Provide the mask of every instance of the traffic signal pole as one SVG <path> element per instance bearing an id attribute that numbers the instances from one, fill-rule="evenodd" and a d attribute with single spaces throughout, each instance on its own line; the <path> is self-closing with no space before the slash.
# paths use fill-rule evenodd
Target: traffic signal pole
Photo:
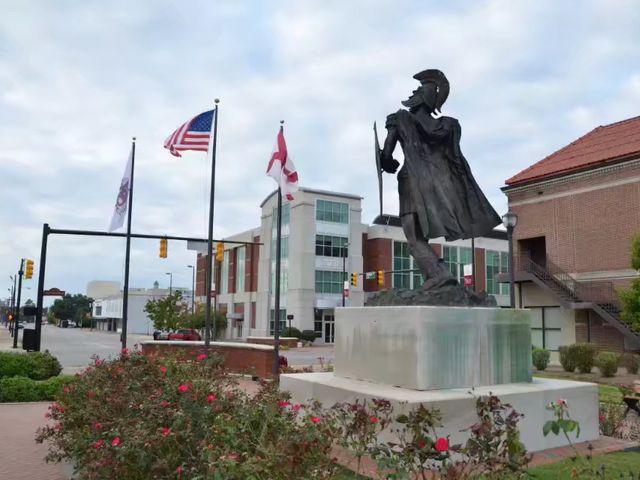
<path id="1" fill-rule="evenodd" d="M 22 279 L 24 271 L 24 263 L 25 259 L 23 257 L 20 262 L 20 266 L 18 274 L 18 278 L 17 301 L 14 316 L 14 325 L 13 348 L 17 348 L 18 334 L 18 327 L 20 315 L 21 293 L 22 283 Z"/>
<path id="2" fill-rule="evenodd" d="M 47 249 L 48 237 L 51 231 L 49 224 L 45 223 L 43 226 L 43 230 L 41 248 L 40 258 L 37 300 L 37 308 L 35 324 L 35 351 L 40 351 L 41 341 L 42 318 L 43 314 L 43 299 L 45 276 Z"/>

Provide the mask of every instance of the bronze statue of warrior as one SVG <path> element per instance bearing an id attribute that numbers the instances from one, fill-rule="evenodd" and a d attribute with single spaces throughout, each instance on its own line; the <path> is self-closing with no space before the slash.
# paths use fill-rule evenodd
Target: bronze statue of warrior
<path id="1" fill-rule="evenodd" d="M 398 183 L 401 223 L 412 254 L 425 280 L 424 288 L 429 289 L 458 283 L 428 243 L 429 239 L 443 237 L 449 241 L 484 236 L 502 221 L 486 198 L 476 182 L 460 149 L 461 128 L 457 119 L 438 115 L 449 93 L 449 82 L 440 70 L 430 69 L 413 75 L 421 84 L 403 104 L 409 110 L 401 109 L 387 117 L 386 126 L 388 133 L 380 154 L 380 168 L 388 173 L 395 173 L 400 163 L 391 157 L 398 141 L 404 153 L 404 163 L 397 176 Z"/>

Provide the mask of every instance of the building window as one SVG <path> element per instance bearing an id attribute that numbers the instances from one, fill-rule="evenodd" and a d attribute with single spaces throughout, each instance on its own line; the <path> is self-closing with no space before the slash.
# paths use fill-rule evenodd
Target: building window
<path id="1" fill-rule="evenodd" d="M 285 295 L 288 289 L 288 264 L 282 261 L 280 271 L 280 298 L 282 299 L 283 295 Z M 272 262 L 271 277 L 271 292 L 275 294 L 275 285 L 276 275 L 275 277 L 276 269 L 275 262 Z"/>
<path id="2" fill-rule="evenodd" d="M 220 294 L 224 294 L 228 293 L 228 286 L 229 264 L 229 251 L 225 249 L 221 267 Z"/>
<path id="3" fill-rule="evenodd" d="M 443 248 L 443 259 L 452 275 L 463 285 L 464 279 L 464 265 L 468 265 L 472 264 L 472 251 L 470 247 L 459 247 L 444 245 Z"/>
<path id="4" fill-rule="evenodd" d="M 287 203 L 282 205 L 282 220 L 281 227 L 283 227 L 290 224 L 290 205 L 291 204 Z M 278 212 L 277 207 L 274 207 L 272 211 L 272 236 L 274 237 L 276 236 L 277 224 Z"/>
<path id="5" fill-rule="evenodd" d="M 279 320 L 280 318 L 279 327 L 279 332 L 283 332 L 286 327 L 286 309 L 279 309 Z M 270 309 L 270 318 L 269 335 L 274 335 L 275 324 L 274 320 L 275 314 L 275 309 Z"/>
<path id="6" fill-rule="evenodd" d="M 393 241 L 393 287 L 398 288 L 413 289 L 421 287 L 424 282 L 420 272 L 410 270 L 418 270 L 417 265 L 410 253 L 408 242 Z"/>
<path id="7" fill-rule="evenodd" d="M 531 317 L 532 343 L 533 347 L 543 348 L 552 351 L 557 351 L 562 342 L 562 327 L 563 317 L 561 307 L 524 307 L 529 309 Z"/>
<path id="8" fill-rule="evenodd" d="M 314 332 L 317 332 L 322 333 L 323 329 L 323 310 L 318 308 L 314 308 Z"/>
<path id="9" fill-rule="evenodd" d="M 338 294 L 342 293 L 343 287 L 343 272 L 329 271 L 320 271 L 316 270 L 315 275 L 315 289 L 316 293 Z"/>
<path id="10" fill-rule="evenodd" d="M 239 247 L 236 251 L 236 293 L 244 292 L 245 288 L 245 263 L 246 247 Z"/>
<path id="11" fill-rule="evenodd" d="M 509 295 L 509 283 L 503 283 L 501 284 L 496 281 L 496 275 L 500 273 L 508 273 L 508 253 L 506 252 L 493 251 L 487 250 L 486 253 L 486 292 L 490 294 L 501 295 Z"/>
<path id="12" fill-rule="evenodd" d="M 102 314 L 102 307 L 103 306 L 99 305 L 95 307 L 95 316 L 101 316 Z"/>
<path id="13" fill-rule="evenodd" d="M 281 258 L 287 258 L 289 250 L 289 241 L 288 243 L 289 237 L 285 236 L 281 238 Z M 275 237 L 271 242 L 271 258 L 274 263 L 276 259 L 276 253 L 277 243 Z"/>
<path id="14" fill-rule="evenodd" d="M 337 257 L 348 257 L 348 246 L 347 248 L 348 238 L 326 235 L 316 235 L 316 256 Z"/>
<path id="15" fill-rule="evenodd" d="M 336 202 L 324 200 L 317 200 L 316 207 L 316 220 L 321 221 L 347 224 L 349 221 L 349 205 L 345 203 Z"/>

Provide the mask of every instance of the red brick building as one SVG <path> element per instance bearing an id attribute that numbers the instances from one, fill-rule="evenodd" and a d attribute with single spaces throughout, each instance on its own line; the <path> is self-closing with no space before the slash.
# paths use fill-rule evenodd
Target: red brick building
<path id="1" fill-rule="evenodd" d="M 621 320 L 616 289 L 627 285 L 639 273 L 630 268 L 631 238 L 640 231 L 640 116 L 597 128 L 507 180 L 503 191 L 507 196 L 510 209 L 518 215 L 518 222 L 514 232 L 515 267 L 517 284 L 516 305 L 532 309 L 534 316 L 534 344 L 554 351 L 558 346 L 578 342 L 592 342 L 601 350 L 619 351 L 639 349 L 640 336 Z"/>

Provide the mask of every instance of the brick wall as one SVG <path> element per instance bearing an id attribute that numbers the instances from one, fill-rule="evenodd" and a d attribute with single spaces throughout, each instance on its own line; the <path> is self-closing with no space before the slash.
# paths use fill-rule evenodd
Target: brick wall
<path id="1" fill-rule="evenodd" d="M 625 352 L 625 347 L 624 336 L 617 330 L 599 317 L 595 312 L 583 310 L 576 317 L 575 333 L 577 343 L 586 343 L 590 341 L 598 351 Z M 589 327 L 587 321 L 588 317 L 591 323 L 589 336 Z"/>
<path id="2" fill-rule="evenodd" d="M 512 210 L 518 215 L 519 219 L 513 235 L 518 249 L 518 240 L 541 236 L 546 237 L 546 249 L 549 259 L 568 272 L 586 272 L 620 270 L 630 268 L 630 256 L 631 240 L 634 234 L 640 231 L 640 182 L 617 185 L 591 191 L 571 193 L 567 196 L 521 205 L 511 205 L 515 202 L 528 200 L 574 190 L 580 188 L 588 188 L 640 175 L 640 166 L 627 170 L 611 172 L 587 178 L 581 178 L 550 186 L 544 186 L 523 192 L 507 193 Z"/>
<path id="3" fill-rule="evenodd" d="M 196 278 L 196 296 L 205 296 L 205 284 L 206 262 L 206 256 L 199 253 L 197 257 Z"/>
<path id="4" fill-rule="evenodd" d="M 274 357 L 274 350 L 262 346 L 258 349 L 250 346 L 234 345 L 226 345 L 221 342 L 211 342 L 210 350 L 223 356 L 225 368 L 232 373 L 251 374 L 263 378 L 272 377 Z M 206 353 L 204 342 L 194 342 L 190 345 L 185 342 L 150 341 L 141 343 L 142 354 L 154 357 L 169 355 L 175 355 L 180 358 L 194 360 L 201 353 Z"/>
<path id="5" fill-rule="evenodd" d="M 368 240 L 368 235 L 364 233 L 362 243 L 363 247 L 363 268 L 365 272 L 370 271 L 377 271 L 379 270 L 388 271 L 392 270 L 392 239 L 376 239 Z M 363 290 L 367 292 L 376 291 L 381 289 L 377 284 L 376 280 L 363 280 Z M 382 289 L 390 288 L 391 284 L 391 273 L 385 276 L 385 284 Z"/>
<path id="6" fill-rule="evenodd" d="M 485 291 L 486 287 L 486 270 L 485 249 L 481 248 L 475 248 L 475 264 L 476 268 L 475 289 L 476 292 L 480 292 Z"/>

